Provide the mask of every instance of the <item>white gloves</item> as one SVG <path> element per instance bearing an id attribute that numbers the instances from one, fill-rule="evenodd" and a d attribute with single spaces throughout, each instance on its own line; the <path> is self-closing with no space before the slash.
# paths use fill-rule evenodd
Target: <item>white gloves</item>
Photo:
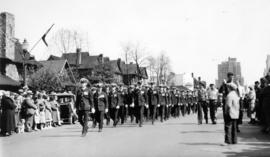
<path id="1" fill-rule="evenodd" d="M 125 105 L 126 109 L 128 106 L 129 105 Z"/>
<path id="2" fill-rule="evenodd" d="M 148 104 L 145 104 L 145 107 L 148 108 L 149 107 Z"/>
<path id="3" fill-rule="evenodd" d="M 95 109 L 93 107 L 91 110 L 92 113 L 95 113 Z"/>
<path id="4" fill-rule="evenodd" d="M 160 107 L 160 104 L 158 104 L 157 107 Z"/>
<path id="5" fill-rule="evenodd" d="M 106 114 L 108 112 L 108 108 L 106 108 L 105 111 Z"/>
<path id="6" fill-rule="evenodd" d="M 117 104 L 116 109 L 119 109 L 121 107 L 118 105 Z"/>
<path id="7" fill-rule="evenodd" d="M 131 107 L 134 107 L 134 103 L 133 104 L 132 102 Z"/>

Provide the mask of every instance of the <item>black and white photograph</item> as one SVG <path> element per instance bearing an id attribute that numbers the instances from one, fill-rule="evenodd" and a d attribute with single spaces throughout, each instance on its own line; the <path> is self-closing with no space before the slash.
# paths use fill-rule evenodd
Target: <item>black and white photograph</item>
<path id="1" fill-rule="evenodd" d="M 264 0 L 65 0 L 0 0 L 0 157 L 202 157 L 270 157 L 270 0 Z"/>

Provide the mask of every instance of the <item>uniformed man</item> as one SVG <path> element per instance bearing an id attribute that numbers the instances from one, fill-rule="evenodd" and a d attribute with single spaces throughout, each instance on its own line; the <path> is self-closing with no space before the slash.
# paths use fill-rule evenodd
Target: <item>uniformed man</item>
<path id="1" fill-rule="evenodd" d="M 102 132 L 103 127 L 104 113 L 107 113 L 108 111 L 108 100 L 107 95 L 104 91 L 103 88 L 103 84 L 99 83 L 98 85 L 97 83 L 97 88 L 98 88 L 93 97 L 94 97 L 94 104 L 95 114 L 94 112 L 95 117 L 94 122 L 93 121 L 95 127 L 96 123 L 99 123 L 99 132 Z"/>
<path id="2" fill-rule="evenodd" d="M 125 104 L 126 95 L 127 93 L 125 92 L 122 84 L 120 84 L 118 85 L 119 89 L 117 89 L 119 101 L 119 106 L 118 119 L 122 120 L 121 121 L 121 124 L 124 124 L 126 115 L 127 107 L 126 109 Z"/>
<path id="3" fill-rule="evenodd" d="M 108 111 L 109 112 L 105 113 L 106 124 L 107 126 L 110 125 L 110 118 L 111 120 L 110 113 L 110 108 L 108 107 Z M 111 89 L 109 88 L 112 88 L 108 85 L 105 85 L 105 92 L 107 96 L 108 97 L 110 93 Z M 109 102 L 109 98 L 108 101 L 108 105 L 111 104 Z"/>
<path id="4" fill-rule="evenodd" d="M 148 98 L 148 92 L 149 88 L 148 85 L 144 84 L 142 87 L 142 90 L 144 94 L 143 95 L 145 102 L 144 112 L 144 116 L 147 122 L 150 118 L 150 112 Z"/>
<path id="5" fill-rule="evenodd" d="M 165 90 L 166 96 L 167 102 L 166 100 L 165 113 L 165 120 L 168 120 L 170 118 L 170 114 L 171 110 L 170 112 L 171 108 L 171 96 L 170 91 L 168 86 L 166 86 Z"/>
<path id="6" fill-rule="evenodd" d="M 80 81 L 80 84 L 81 86 L 77 93 L 76 99 L 76 103 L 75 104 L 78 114 L 78 120 L 82 126 L 82 137 L 86 136 L 88 129 L 88 121 L 91 108 L 93 113 L 94 112 L 93 103 L 93 97 L 91 91 L 87 88 L 88 80 L 84 78 L 83 77 Z"/>
<path id="7" fill-rule="evenodd" d="M 174 87 L 171 93 L 172 108 L 172 115 L 175 119 L 177 117 L 177 113 L 178 101 L 178 96 L 176 87 Z"/>
<path id="8" fill-rule="evenodd" d="M 128 112 L 131 119 L 131 123 L 133 123 L 135 115 L 135 112 L 134 105 L 135 107 L 134 102 L 134 85 L 130 85 L 128 89 L 128 92 L 126 98 L 126 102 L 128 106 Z"/>
<path id="9" fill-rule="evenodd" d="M 146 102 L 145 97 L 144 91 L 145 93 L 145 91 L 141 89 L 141 82 L 138 82 L 135 88 L 134 93 L 134 106 L 136 118 L 136 123 L 139 123 L 139 127 L 142 127 L 143 123 L 144 107 Z"/>
<path id="10" fill-rule="evenodd" d="M 119 94 L 116 89 L 116 84 L 112 83 L 114 84 L 111 84 L 112 90 L 110 92 L 108 97 L 109 101 L 109 106 L 110 116 L 113 121 L 113 127 L 117 127 L 116 126 L 118 122 L 118 114 L 120 106 L 119 105 Z"/>
<path id="11" fill-rule="evenodd" d="M 148 102 L 149 106 L 150 114 L 152 120 L 152 124 L 154 124 L 156 118 L 157 106 L 159 103 L 159 97 L 158 90 L 154 88 L 154 84 L 152 81 L 150 84 L 150 87 L 147 94 L 148 94 Z"/>
<path id="12" fill-rule="evenodd" d="M 160 118 L 161 122 L 163 122 L 165 118 L 165 107 L 167 103 L 167 98 L 165 88 L 162 84 L 160 87 L 159 100 L 159 105 L 158 103 Z"/>

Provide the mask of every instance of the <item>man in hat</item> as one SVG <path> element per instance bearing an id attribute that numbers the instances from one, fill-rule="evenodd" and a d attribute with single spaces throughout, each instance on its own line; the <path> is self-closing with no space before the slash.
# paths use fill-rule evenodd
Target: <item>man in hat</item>
<path id="1" fill-rule="evenodd" d="M 162 85 L 160 85 L 159 100 L 159 105 L 158 103 L 160 117 L 161 119 L 161 121 L 162 123 L 165 119 L 165 107 L 167 103 L 167 97 L 165 89 L 166 88 Z"/>
<path id="2" fill-rule="evenodd" d="M 146 102 L 144 90 L 141 89 L 141 82 L 138 82 L 135 88 L 134 93 L 134 105 L 136 120 L 137 123 L 139 123 L 139 127 L 142 127 L 143 123 L 144 107 Z"/>
<path id="3" fill-rule="evenodd" d="M 90 89 L 89 90 L 87 86 L 88 84 L 88 80 L 84 78 L 83 77 L 80 81 L 80 84 L 81 86 L 77 93 L 76 100 L 76 101 L 75 105 L 78 112 L 78 120 L 82 127 L 82 137 L 86 136 L 88 129 L 88 122 L 90 111 L 92 108 L 92 112 L 95 113 L 94 105 L 93 102 L 93 98 L 92 93 Z"/>
<path id="4" fill-rule="evenodd" d="M 126 98 L 126 103 L 128 107 L 128 115 L 129 115 L 131 119 L 131 123 L 133 123 L 134 118 L 135 114 L 134 103 L 134 86 L 132 85 L 131 84 L 128 88 Z"/>
<path id="5" fill-rule="evenodd" d="M 148 94 L 147 96 L 149 88 L 148 85 L 147 86 L 146 84 L 142 86 L 142 90 L 144 94 L 143 96 L 145 100 L 144 115 L 147 122 L 150 118 L 150 112 L 148 98 Z"/>
<path id="6" fill-rule="evenodd" d="M 104 113 L 107 113 L 108 111 L 108 100 L 107 95 L 103 90 L 102 84 L 98 84 L 97 86 L 98 88 L 93 97 L 94 97 L 94 106 L 95 110 L 94 117 L 95 117 L 93 123 L 94 128 L 96 125 L 96 123 L 99 123 L 99 132 L 102 132 L 103 127 Z"/>
<path id="7" fill-rule="evenodd" d="M 150 113 L 152 120 L 152 124 L 154 124 L 156 118 L 156 114 L 157 106 L 159 103 L 159 95 L 157 89 L 154 89 L 154 84 L 152 81 L 150 84 L 150 87 L 147 93 L 148 97 L 148 103 L 149 105 Z"/>
<path id="8" fill-rule="evenodd" d="M 117 91 L 119 98 L 119 104 L 118 102 L 120 109 L 119 107 L 118 118 L 119 119 L 121 120 L 121 124 L 124 124 L 126 116 L 127 107 L 125 105 L 125 100 L 127 92 L 124 89 L 122 84 L 120 84 L 118 85 L 119 89 L 118 87 Z"/>
<path id="9" fill-rule="evenodd" d="M 25 120 L 25 131 L 27 132 L 31 132 L 32 130 L 32 128 L 34 120 L 34 114 L 37 108 L 37 107 L 34 103 L 33 98 L 32 100 L 33 92 L 29 90 L 26 93 L 26 97 L 23 102 L 22 105 L 22 111 L 23 117 Z"/>
<path id="10" fill-rule="evenodd" d="M 172 115 L 175 119 L 177 115 L 178 98 L 177 100 L 177 98 L 178 96 L 176 87 L 173 87 L 171 92 L 171 96 L 172 108 Z"/>
<path id="11" fill-rule="evenodd" d="M 108 97 L 109 106 L 110 116 L 113 121 L 113 127 L 117 127 L 116 126 L 118 122 L 118 114 L 120 106 L 119 105 L 119 94 L 116 89 L 116 84 L 114 83 L 112 84 L 111 85 L 112 89 L 109 94 Z"/>

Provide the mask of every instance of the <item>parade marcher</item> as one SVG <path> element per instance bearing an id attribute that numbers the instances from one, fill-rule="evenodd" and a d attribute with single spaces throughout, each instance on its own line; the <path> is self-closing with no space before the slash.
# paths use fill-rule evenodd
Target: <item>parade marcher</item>
<path id="1" fill-rule="evenodd" d="M 154 124 L 156 117 L 157 108 L 157 104 L 159 104 L 159 96 L 158 91 L 154 88 L 154 84 L 152 81 L 150 84 L 150 87 L 147 94 L 148 96 L 148 102 L 149 106 L 150 114 L 152 120 L 152 124 Z"/>
<path id="2" fill-rule="evenodd" d="M 136 123 L 139 123 L 139 127 L 142 127 L 143 123 L 144 108 L 145 106 L 146 101 L 144 91 L 145 93 L 145 91 L 141 89 L 141 82 L 138 82 L 135 88 L 134 93 L 134 107 L 135 111 Z"/>
<path id="3" fill-rule="evenodd" d="M 145 102 L 144 111 L 144 115 L 147 122 L 150 118 L 150 112 L 148 98 L 148 93 L 149 87 L 147 85 L 143 85 L 142 90 L 144 94 L 143 95 Z"/>
<path id="4" fill-rule="evenodd" d="M 210 87 L 207 92 L 209 101 L 210 115 L 211 121 L 212 119 L 212 124 L 216 124 L 216 113 L 217 103 L 218 91 L 214 86 L 214 84 L 210 84 Z"/>
<path id="5" fill-rule="evenodd" d="M 93 125 L 95 128 L 97 122 L 98 124 L 99 122 L 99 132 L 102 132 L 103 127 L 104 113 L 107 113 L 108 111 L 108 98 L 106 92 L 104 92 L 103 87 L 104 86 L 100 83 L 96 86 L 98 87 L 97 92 L 95 92 L 93 96 L 94 106 L 94 111 L 95 109 L 94 115 L 95 119 L 94 117 Z"/>
<path id="6" fill-rule="evenodd" d="M 119 84 L 119 89 L 117 90 L 118 92 L 119 104 L 118 102 L 119 106 L 118 119 L 122 120 L 121 121 L 121 124 L 124 124 L 126 116 L 127 107 L 125 106 L 126 92 L 125 92 L 123 87 L 122 84 Z"/>
<path id="7" fill-rule="evenodd" d="M 128 92 L 126 98 L 126 102 L 128 106 L 128 112 L 131 120 L 131 124 L 133 122 L 135 115 L 135 111 L 134 106 L 135 108 L 134 103 L 134 86 L 132 85 L 128 88 Z"/>
<path id="8" fill-rule="evenodd" d="M 8 92 L 6 91 L 2 97 L 1 103 L 2 107 L 1 105 L 2 112 L 0 124 L 1 124 L 1 134 L 4 136 L 8 136 L 12 134 L 12 131 L 15 131 L 15 110 L 16 106 L 14 102 L 10 97 L 10 92 Z"/>
<path id="9" fill-rule="evenodd" d="M 75 106 L 76 106 L 78 114 L 78 120 L 83 128 L 82 129 L 82 137 L 86 136 L 88 129 L 88 122 L 90 111 L 90 110 L 93 106 L 93 97 L 91 91 L 87 88 L 88 80 L 84 78 L 83 77 L 80 81 L 81 87 L 77 93 Z M 91 111 L 94 112 L 94 110 Z"/>
<path id="10" fill-rule="evenodd" d="M 166 98 L 167 102 L 166 100 L 165 111 L 165 118 L 163 119 L 168 120 L 170 118 L 171 104 L 171 95 L 169 89 L 168 85 L 167 87 L 166 85 L 165 92 Z"/>
<path id="11" fill-rule="evenodd" d="M 178 102 L 178 98 L 177 89 L 175 88 L 174 87 L 172 93 L 171 91 L 171 96 L 172 108 L 172 112 L 171 112 L 173 117 L 176 118 L 177 116 L 177 112 Z"/>
<path id="12" fill-rule="evenodd" d="M 165 90 L 165 88 L 162 84 L 160 87 L 159 98 L 159 105 L 158 103 L 159 110 L 159 114 L 161 122 L 163 122 L 165 118 L 165 107 L 167 103 L 167 98 Z"/>
<path id="13" fill-rule="evenodd" d="M 228 83 L 227 86 L 228 93 L 225 100 L 224 110 L 225 128 L 225 143 L 228 144 L 236 144 L 237 142 L 237 120 L 239 117 L 239 111 L 240 107 L 239 102 L 239 97 L 237 91 L 237 86 L 232 82 L 230 83 Z"/>
<path id="14" fill-rule="evenodd" d="M 118 123 L 118 114 L 120 106 L 119 105 L 119 94 L 116 89 L 116 84 L 113 83 L 112 85 L 111 83 L 112 89 L 109 94 L 108 96 L 109 108 L 110 116 L 113 121 L 113 125 L 115 128 Z"/>
<path id="15" fill-rule="evenodd" d="M 110 107 L 108 107 L 108 111 L 109 112 L 105 113 L 106 124 L 107 126 L 110 125 L 110 119 L 111 119 L 110 115 L 111 111 L 110 112 Z M 111 91 L 111 90 L 109 85 L 105 85 L 105 92 L 107 96 L 108 98 L 110 93 Z M 108 99 L 108 105 L 110 105 L 109 98 Z"/>

